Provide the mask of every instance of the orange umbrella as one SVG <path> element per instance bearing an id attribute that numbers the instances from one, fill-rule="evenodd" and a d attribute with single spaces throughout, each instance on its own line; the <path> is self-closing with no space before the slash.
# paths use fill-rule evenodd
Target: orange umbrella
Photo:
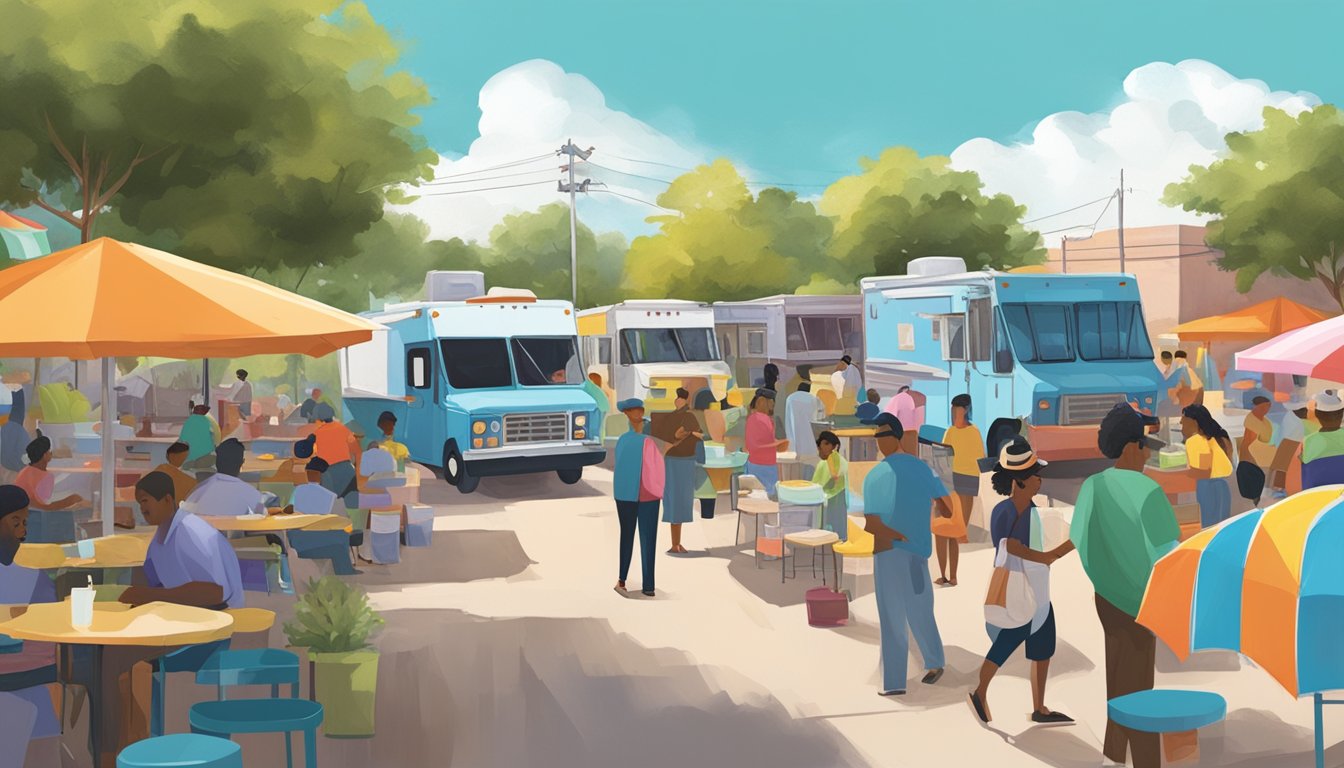
<path id="1" fill-rule="evenodd" d="M 317 357 L 369 339 L 380 325 L 250 278 L 208 266 L 143 246 L 102 238 L 0 271 L 0 356 L 24 357 L 43 356 L 77 359 L 143 355 L 189 359 L 299 353 Z"/>
<path id="2" fill-rule="evenodd" d="M 114 463 L 112 433 L 114 361 L 117 356 L 159 356 L 186 359 L 241 356 L 251 354 L 304 354 L 317 357 L 370 339 L 378 324 L 244 276 L 207 266 L 144 246 L 102 238 L 0 271 L 0 357 L 60 356 L 75 359 L 102 358 L 103 381 L 101 494 L 104 534 L 111 534 Z"/>
<path id="3" fill-rule="evenodd" d="M 1309 325 L 1328 318 L 1330 314 L 1295 302 L 1281 296 L 1233 312 L 1194 320 L 1176 326 L 1172 331 L 1183 341 L 1215 342 L 1220 341 L 1248 341 L 1272 338 L 1288 331 Z"/>

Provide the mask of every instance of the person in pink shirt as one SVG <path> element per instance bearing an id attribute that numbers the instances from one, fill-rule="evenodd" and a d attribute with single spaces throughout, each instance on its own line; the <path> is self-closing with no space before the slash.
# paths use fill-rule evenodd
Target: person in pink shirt
<path id="1" fill-rule="evenodd" d="M 920 397 L 908 385 L 904 385 L 899 388 L 897 395 L 890 400 L 884 410 L 893 415 L 900 421 L 904 432 L 902 439 L 902 450 L 913 455 L 918 455 L 918 431 L 923 422 L 920 413 Z"/>
<path id="2" fill-rule="evenodd" d="M 14 484 L 25 490 L 32 505 L 40 510 L 49 511 L 68 509 L 82 503 L 83 499 L 78 495 L 70 495 L 60 499 L 52 499 L 55 483 L 55 476 L 46 469 L 52 458 L 52 447 L 51 440 L 39 432 L 37 437 L 27 445 L 28 465 L 19 472 Z"/>
<path id="3" fill-rule="evenodd" d="M 749 407 L 751 412 L 746 422 L 745 433 L 745 443 L 748 455 L 745 473 L 756 477 L 765 487 L 768 497 L 773 501 L 776 497 L 776 487 L 779 478 L 777 452 L 788 444 L 788 440 L 776 440 L 773 414 L 776 394 L 772 389 L 757 389 Z"/>
<path id="4" fill-rule="evenodd" d="M 664 489 L 664 458 L 654 439 L 646 434 L 644 402 L 636 397 L 619 401 L 617 408 L 629 419 L 629 430 L 618 439 L 614 452 L 615 460 L 613 490 L 620 528 L 619 573 L 615 589 L 621 595 L 626 595 L 626 580 L 632 559 L 636 530 L 639 534 L 642 571 L 641 592 L 650 597 L 655 595 L 654 565 L 657 546 L 658 512 Z"/>

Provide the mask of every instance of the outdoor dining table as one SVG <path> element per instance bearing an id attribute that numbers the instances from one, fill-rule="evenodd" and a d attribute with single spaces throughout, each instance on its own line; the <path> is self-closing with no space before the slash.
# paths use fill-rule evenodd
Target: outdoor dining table
<path id="1" fill-rule="evenodd" d="M 296 513 L 292 514 L 270 514 L 263 517 L 250 515 L 232 516 L 199 516 L 204 520 L 221 532 L 274 533 L 295 530 L 324 531 L 329 530 L 344 530 L 350 528 L 351 522 L 349 518 L 340 515 L 328 514 L 317 515 L 311 514 Z"/>
<path id="2" fill-rule="evenodd" d="M 0 633 L 19 640 L 52 643 L 62 647 L 87 646 L 91 649 L 91 686 L 100 687 L 104 649 L 109 646 L 129 646 L 167 649 L 216 641 L 231 637 L 235 620 L 226 612 L 160 602 L 133 607 L 117 602 L 94 603 L 93 623 L 87 628 L 73 627 L 70 600 L 62 602 L 30 605 L 21 615 L 0 623 Z M 94 765 L 101 765 L 100 702 L 99 691 L 90 691 L 90 728 Z"/>

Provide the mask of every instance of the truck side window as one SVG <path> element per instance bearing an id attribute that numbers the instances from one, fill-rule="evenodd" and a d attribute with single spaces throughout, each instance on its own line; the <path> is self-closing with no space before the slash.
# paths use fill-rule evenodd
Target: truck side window
<path id="1" fill-rule="evenodd" d="M 996 313 L 994 325 L 994 372 L 998 374 L 1011 374 L 1014 369 L 1014 358 L 1005 324 L 1001 313 Z"/>
<path id="2" fill-rule="evenodd" d="M 430 367 L 430 351 L 426 349 L 413 349 L 408 351 L 407 362 L 407 384 L 411 387 L 417 389 L 426 389 L 430 387 L 429 371 Z"/>
<path id="3" fill-rule="evenodd" d="M 765 353 L 765 332 L 760 330 L 749 330 L 747 333 L 747 354 L 753 356 L 763 356 Z M 790 349 L 793 349 L 793 337 L 790 335 Z"/>
<path id="4" fill-rule="evenodd" d="M 601 337 L 597 339 L 597 364 L 606 365 L 610 364 L 611 360 L 612 341 L 610 337 Z"/>
<path id="5" fill-rule="evenodd" d="M 943 348 L 943 359 L 949 361 L 963 361 L 967 359 L 966 352 L 966 317 L 962 315 L 944 315 L 941 319 L 942 330 L 941 337 Z"/>
<path id="6" fill-rule="evenodd" d="M 803 325 L 800 318 L 796 316 L 791 316 L 785 318 L 786 343 L 786 347 L 789 352 L 806 352 L 808 348 L 807 340 L 804 331 Z"/>
<path id="7" fill-rule="evenodd" d="M 993 330 L 992 321 L 992 309 L 989 297 L 971 299 L 968 303 L 969 359 L 976 361 L 989 361 L 991 357 L 991 350 Z"/>

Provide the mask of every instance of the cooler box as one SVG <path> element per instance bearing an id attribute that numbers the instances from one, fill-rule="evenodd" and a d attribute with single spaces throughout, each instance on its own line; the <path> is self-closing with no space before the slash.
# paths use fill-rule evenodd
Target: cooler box
<path id="1" fill-rule="evenodd" d="M 386 492 L 372 493 L 365 493 L 362 492 L 358 494 L 357 507 L 363 509 L 383 509 L 393 506 L 393 501 L 390 495 Z"/>
<path id="2" fill-rule="evenodd" d="M 809 625 L 815 627 L 836 627 L 846 625 L 849 615 L 849 606 L 847 598 L 843 593 L 837 592 L 828 587 L 820 587 L 807 590 L 805 597 Z"/>
<path id="3" fill-rule="evenodd" d="M 406 547 L 427 547 L 431 546 L 434 516 L 432 507 L 425 505 L 409 505 L 406 509 L 407 518 L 405 535 Z"/>
<path id="4" fill-rule="evenodd" d="M 398 563 L 400 559 L 400 532 L 401 516 L 399 511 L 384 513 L 375 512 L 371 514 L 369 523 L 370 529 L 369 537 L 371 550 L 371 558 L 375 563 L 386 564 Z"/>

